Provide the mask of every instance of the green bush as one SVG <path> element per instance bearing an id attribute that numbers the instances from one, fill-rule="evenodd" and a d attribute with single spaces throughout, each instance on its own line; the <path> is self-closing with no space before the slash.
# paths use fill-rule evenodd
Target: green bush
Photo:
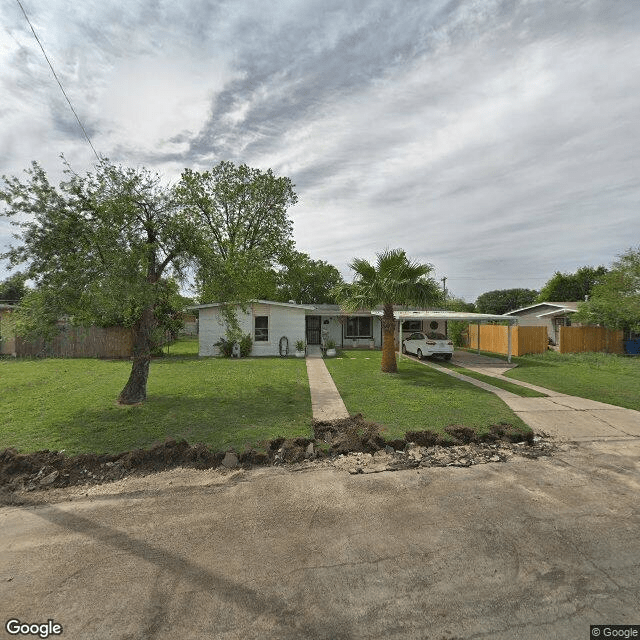
<path id="1" fill-rule="evenodd" d="M 241 357 L 247 357 L 251 354 L 253 341 L 250 334 L 245 334 L 247 335 L 242 336 L 239 342 L 240 346 L 240 351 Z"/>
<path id="2" fill-rule="evenodd" d="M 250 333 L 239 337 L 229 336 L 221 337 L 218 342 L 214 343 L 214 345 L 219 347 L 222 356 L 228 358 L 232 356 L 234 344 L 238 343 L 240 347 L 240 357 L 246 357 L 251 354 L 253 342 Z"/>

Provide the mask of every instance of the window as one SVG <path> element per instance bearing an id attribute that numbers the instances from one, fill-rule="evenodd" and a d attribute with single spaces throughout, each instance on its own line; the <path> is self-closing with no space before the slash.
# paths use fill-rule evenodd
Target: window
<path id="1" fill-rule="evenodd" d="M 254 338 L 256 342 L 263 341 L 268 341 L 268 316 L 256 316 L 254 319 L 255 327 L 254 334 Z"/>
<path id="2" fill-rule="evenodd" d="M 408 332 L 420 331 L 422 328 L 422 324 L 421 320 L 405 320 L 402 325 L 402 329 L 403 333 Z"/>
<path id="3" fill-rule="evenodd" d="M 347 338 L 372 338 L 372 317 L 361 317 L 353 316 L 348 318 L 346 323 L 345 336 Z"/>

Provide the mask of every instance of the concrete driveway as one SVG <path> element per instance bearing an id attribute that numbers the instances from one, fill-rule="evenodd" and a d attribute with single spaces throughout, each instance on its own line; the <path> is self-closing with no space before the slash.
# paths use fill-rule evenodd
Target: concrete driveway
<path id="1" fill-rule="evenodd" d="M 559 440 L 572 441 L 603 439 L 629 440 L 640 437 L 640 412 L 604 403 L 565 394 L 511 378 L 502 378 L 511 383 L 545 393 L 547 397 L 525 398 L 439 366 L 432 362 L 422 362 L 443 372 L 488 390 L 499 396 L 521 419 L 535 431 L 540 431 L 550 435 Z M 509 365 L 504 361 L 478 354 L 460 351 L 455 351 L 452 363 L 489 376 L 499 377 L 515 365 Z"/>
<path id="2" fill-rule="evenodd" d="M 301 467 L 228 472 L 180 470 L 100 486 L 26 494 L 31 502 L 47 499 L 61 502 L 0 508 L 0 605 L 4 622 L 12 617 L 31 624 L 51 619 L 63 626 L 63 638 L 101 639 L 190 638 L 312 638 L 335 639 L 378 638 L 479 639 L 505 640 L 554 638 L 587 640 L 591 623 L 640 623 L 640 508 L 639 440 L 566 443 L 551 458 L 525 459 L 461 468 L 425 468 L 368 475 L 350 475 L 325 462 Z"/>

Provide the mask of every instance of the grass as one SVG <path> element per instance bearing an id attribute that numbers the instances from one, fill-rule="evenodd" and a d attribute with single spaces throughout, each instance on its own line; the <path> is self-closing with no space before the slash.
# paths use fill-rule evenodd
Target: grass
<path id="1" fill-rule="evenodd" d="M 549 351 L 543 354 L 533 354 L 512 359 L 519 366 L 504 374 L 508 377 L 527 382 L 560 392 L 632 409 L 640 410 L 640 358 L 634 358 L 602 353 L 561 354 L 553 351 Z"/>
<path id="2" fill-rule="evenodd" d="M 164 355 L 168 357 L 180 357 L 189 356 L 193 357 L 198 355 L 199 343 L 197 336 L 181 336 L 176 342 L 164 346 L 163 351 Z"/>
<path id="3" fill-rule="evenodd" d="M 547 397 L 547 394 L 530 389 L 497 377 L 490 376 L 448 363 L 438 362 L 439 365 L 494 386 L 513 393 L 522 397 Z"/>
<path id="4" fill-rule="evenodd" d="M 84 452 L 113 453 L 129 449 L 146 447 L 167 437 L 184 438 L 191 443 L 204 442 L 217 451 L 232 447 L 241 450 L 248 444 L 254 446 L 278 436 L 311 436 L 311 405 L 304 359 L 252 358 L 236 360 L 192 357 L 193 341 L 183 340 L 170 350 L 172 357 L 157 359 L 151 363 L 146 402 L 142 406 L 120 407 L 115 401 L 130 372 L 131 362 L 87 359 L 0 360 L 0 448 L 13 447 L 24 453 L 42 449 L 64 450 L 69 454 Z"/>
<path id="5" fill-rule="evenodd" d="M 444 428 L 453 424 L 474 428 L 479 434 L 486 433 L 493 424 L 508 423 L 527 432 L 529 428 L 502 401 L 491 393 L 408 359 L 402 359 L 398 374 L 384 374 L 380 371 L 381 351 L 342 351 L 339 358 L 324 360 L 350 413 L 361 413 L 367 419 L 385 426 L 384 437 L 389 440 L 402 437 L 406 431 L 427 429 L 444 435 Z"/>

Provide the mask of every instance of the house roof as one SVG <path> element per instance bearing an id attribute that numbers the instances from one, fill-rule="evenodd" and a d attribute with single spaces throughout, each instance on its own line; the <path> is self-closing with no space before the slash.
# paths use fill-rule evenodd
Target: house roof
<path id="1" fill-rule="evenodd" d="M 441 310 L 394 310 L 394 316 L 396 320 L 426 319 L 431 320 L 458 320 L 468 322 L 478 322 L 505 321 L 515 325 L 518 321 L 518 317 L 505 317 L 504 315 L 492 314 L 485 314 L 466 312 L 460 312 Z M 383 312 L 378 310 L 373 310 L 371 315 L 382 316 Z"/>
<path id="2" fill-rule="evenodd" d="M 277 302 L 266 300 L 252 300 L 247 302 L 250 304 L 266 304 L 274 306 L 280 306 L 289 307 L 307 310 L 314 310 L 315 307 L 311 305 L 303 305 L 289 302 L 287 303 Z M 213 303 L 190 306 L 186 308 L 189 310 L 196 310 L 208 308 L 213 308 L 222 306 L 224 303 L 217 302 L 219 303 Z"/>
<path id="3" fill-rule="evenodd" d="M 556 307 L 556 310 L 551 311 L 550 314 L 554 314 L 560 312 L 577 312 L 578 301 L 556 302 L 546 301 L 509 311 L 504 315 L 511 315 L 544 306 Z M 546 315 L 545 313 L 540 315 Z"/>

